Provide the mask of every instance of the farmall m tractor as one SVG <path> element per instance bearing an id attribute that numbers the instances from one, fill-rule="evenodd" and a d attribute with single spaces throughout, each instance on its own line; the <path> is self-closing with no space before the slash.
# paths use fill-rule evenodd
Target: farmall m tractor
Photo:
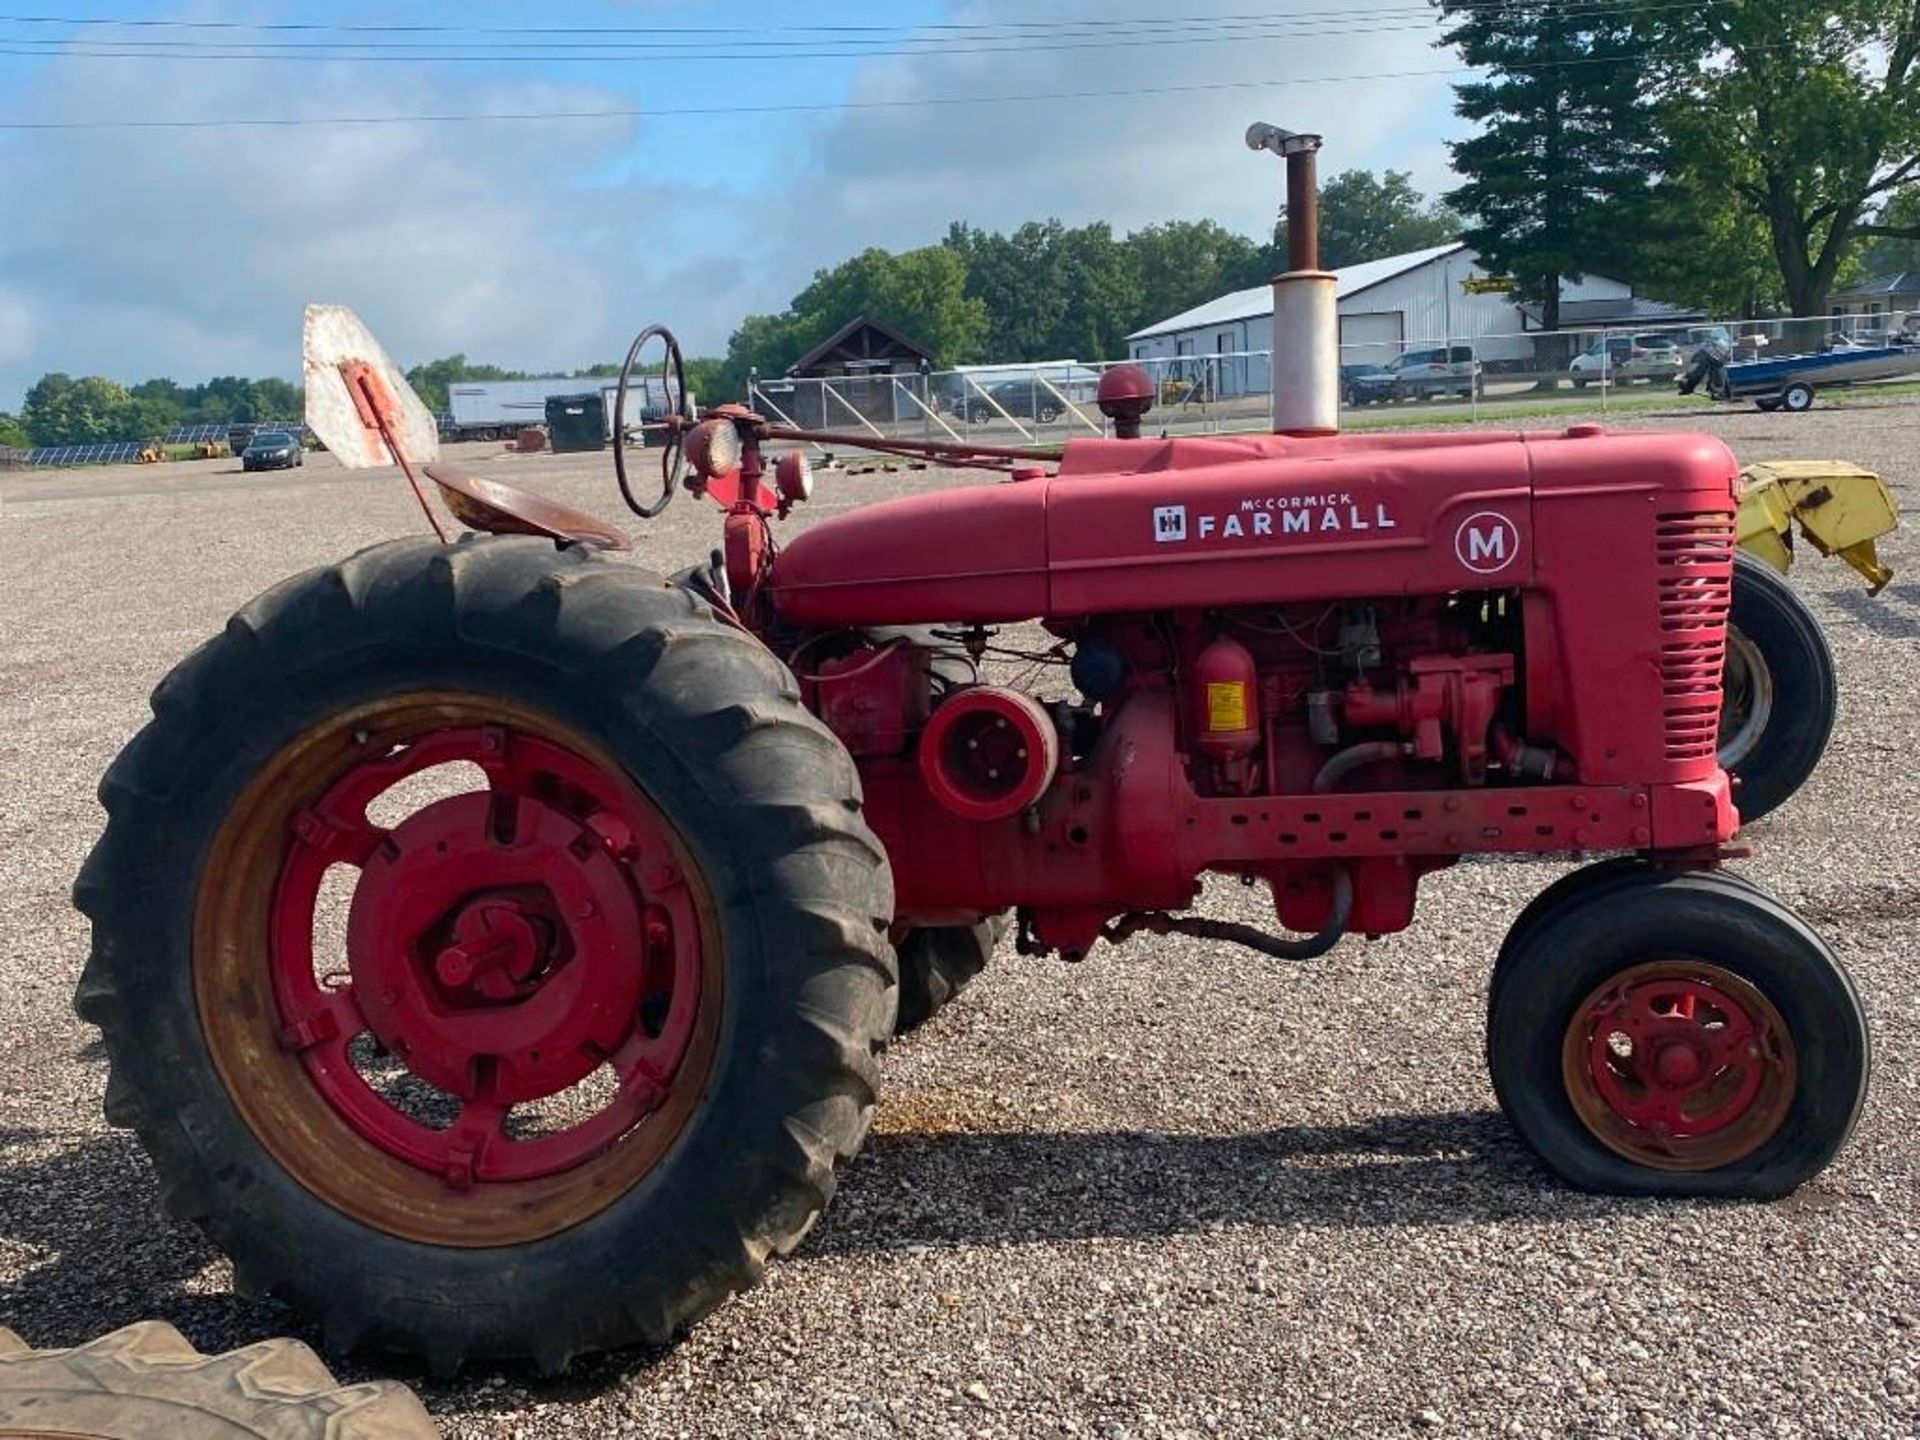
<path id="1" fill-rule="evenodd" d="M 812 482 L 795 436 L 736 406 L 668 419 L 661 494 L 639 502 L 616 448 L 621 492 L 647 518 L 685 488 L 723 513 L 714 560 L 671 579 L 626 561 L 622 531 L 494 482 L 429 464 L 451 511 L 480 534 L 389 542 L 269 590 L 172 672 L 100 790 L 110 821 L 76 888 L 94 937 L 77 1007 L 106 1033 L 110 1116 L 140 1132 L 173 1215 L 194 1219 L 233 1260 L 237 1283 L 318 1316 L 330 1344 L 412 1350 L 443 1372 L 467 1359 L 527 1355 L 549 1370 L 598 1348 L 669 1340 L 803 1240 L 868 1131 L 888 1037 L 980 964 L 1008 915 L 1024 954 L 1076 959 L 1145 931 L 1293 960 L 1411 925 L 1420 878 L 1469 856 L 1606 857 L 1553 883 L 1519 917 L 1494 958 L 1485 1047 L 1499 1104 L 1546 1165 L 1580 1188 L 1633 1195 L 1779 1197 L 1823 1169 L 1851 1132 L 1868 1081 L 1868 1034 L 1857 995 L 1826 942 L 1786 907 L 1725 870 L 1739 799 L 1715 755 L 1735 554 L 1736 464 L 1716 438 L 1643 432 L 1337 435 L 1333 298 L 1313 245 L 1313 138 L 1257 132 L 1290 165 L 1291 270 L 1276 281 L 1274 434 L 1143 439 L 1144 376 L 1118 370 L 1102 388 L 1117 436 L 1071 441 L 1050 467 L 1026 452 L 902 445 L 1008 471 L 1004 480 L 880 502 L 777 539 Z M 308 312 L 309 418 L 347 465 L 431 460 L 432 420 L 348 311 Z M 1069 666 L 1074 698 L 1048 700 L 979 677 L 1003 627 L 1027 625 Z M 1268 886 L 1275 932 L 1191 914 L 1208 871 Z"/>

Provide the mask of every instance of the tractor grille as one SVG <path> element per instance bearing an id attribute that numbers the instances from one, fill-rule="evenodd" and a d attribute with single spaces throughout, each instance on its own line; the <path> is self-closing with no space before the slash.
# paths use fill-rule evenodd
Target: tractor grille
<path id="1" fill-rule="evenodd" d="M 1726 626 L 1730 611 L 1735 523 L 1731 513 L 1666 513 L 1657 518 L 1656 537 L 1666 758 L 1672 761 L 1696 761 L 1716 755 Z"/>

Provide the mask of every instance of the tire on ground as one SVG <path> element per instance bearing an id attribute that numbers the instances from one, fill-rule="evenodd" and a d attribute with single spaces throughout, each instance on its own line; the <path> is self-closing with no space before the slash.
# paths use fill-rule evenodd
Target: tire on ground
<path id="1" fill-rule="evenodd" d="M 1517 940 L 1490 1006 L 1487 1049 L 1493 1085 L 1503 1111 L 1543 1162 L 1580 1188 L 1604 1193 L 1766 1199 L 1786 1194 L 1823 1169 L 1850 1136 L 1864 1099 L 1871 1063 L 1867 1024 L 1857 991 L 1823 940 L 1793 912 L 1743 880 L 1716 872 L 1670 872 L 1648 869 L 1635 878 L 1606 875 L 1542 915 Z M 1791 1084 L 1778 1120 L 1750 1152 L 1710 1169 L 1667 1168 L 1634 1161 L 1600 1140 L 1570 1099 L 1571 1067 L 1565 1046 L 1581 1009 L 1638 964 L 1670 960 L 1714 967 L 1753 988 L 1778 1012 L 1792 1048 Z"/>
<path id="2" fill-rule="evenodd" d="M 1764 680 L 1772 699 L 1765 721 L 1750 737 L 1726 733 L 1727 716 L 1723 715 L 1721 763 L 1739 780 L 1734 799 L 1744 821 L 1754 821 L 1776 809 L 1799 789 L 1819 763 L 1832 733 L 1838 706 L 1837 680 L 1832 656 L 1816 619 L 1784 577 L 1753 555 L 1737 553 L 1730 625 L 1765 665 Z M 1740 637 L 1729 636 L 1729 679 L 1736 664 L 1747 663 Z"/>
<path id="3" fill-rule="evenodd" d="M 579 1354 L 641 1341 L 658 1345 L 758 1279 L 769 1255 L 795 1248 L 834 1193 L 837 1167 L 862 1145 L 876 1098 L 876 1056 L 890 1035 L 896 1010 L 891 881 L 883 851 L 860 815 L 858 776 L 843 746 L 801 706 L 792 676 L 755 641 L 716 620 L 704 604 L 644 571 L 529 537 L 470 537 L 454 545 L 396 541 L 285 582 L 248 605 L 156 689 L 153 718 L 119 756 L 100 786 L 109 821 L 75 888 L 94 935 L 75 1008 L 103 1031 L 109 1058 L 108 1119 L 135 1129 L 154 1162 L 168 1213 L 197 1222 L 232 1259 L 242 1292 L 275 1295 L 322 1320 L 330 1349 L 379 1346 L 422 1355 L 435 1374 L 451 1374 L 466 1359 L 528 1357 L 551 1373 Z M 663 815 L 710 895 L 721 975 L 717 1038 L 698 1102 L 652 1167 L 574 1224 L 512 1245 L 461 1245 L 399 1236 L 322 1201 L 270 1153 L 221 1079 L 197 1011 L 193 930 L 206 859 L 223 819 L 254 776 L 317 725 L 385 697 L 445 690 L 516 706 L 587 738 Z"/>
<path id="4" fill-rule="evenodd" d="M 897 946 L 900 981 L 900 997 L 895 1034 L 904 1034 L 926 1023 L 984 969 L 1007 923 L 1003 914 L 970 926 L 941 926 L 910 931 Z"/>
<path id="5" fill-rule="evenodd" d="M 0 1434 L 90 1437 L 94 1440 L 147 1440 L 164 1435 L 196 1440 L 434 1440 L 440 1433 L 419 1401 L 404 1385 L 389 1380 L 341 1386 L 310 1347 L 291 1339 L 272 1339 L 212 1357 L 201 1354 L 169 1323 L 146 1320 L 69 1350 L 31 1350 L 14 1333 L 0 1328 Z"/>

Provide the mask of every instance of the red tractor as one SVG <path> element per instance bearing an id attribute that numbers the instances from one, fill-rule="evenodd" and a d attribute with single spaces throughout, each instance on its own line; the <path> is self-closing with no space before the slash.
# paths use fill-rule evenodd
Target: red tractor
<path id="1" fill-rule="evenodd" d="M 195 1219 L 233 1259 L 237 1283 L 319 1316 L 330 1344 L 418 1351 L 434 1368 L 521 1354 L 552 1370 L 587 1350 L 670 1339 L 802 1241 L 867 1132 L 888 1037 L 979 967 L 1009 914 L 1022 952 L 1074 959 L 1142 932 L 1193 935 L 1290 960 L 1411 924 L 1420 877 L 1471 855 L 1612 856 L 1553 883 L 1518 918 L 1493 963 L 1486 1049 L 1499 1104 L 1546 1164 L 1583 1189 L 1638 1195 L 1781 1196 L 1824 1168 L 1849 1135 L 1866 1089 L 1869 1039 L 1857 994 L 1825 941 L 1786 907 L 1719 867 L 1740 822 L 1715 746 L 1734 559 L 1735 462 L 1704 435 L 1473 432 L 1336 436 L 1315 419 L 1337 373 L 1322 349 L 1294 356 L 1276 435 L 1139 439 L 1144 377 L 1116 371 L 1102 395 L 1120 438 L 1071 441 L 1051 471 L 1026 455 L 967 451 L 1007 478 L 863 507 L 776 543 L 776 525 L 811 489 L 803 452 L 764 453 L 783 432 L 738 407 L 670 421 L 661 509 L 679 481 L 724 513 L 714 562 L 670 579 L 621 560 L 618 530 L 453 470 L 430 468 L 457 516 L 491 535 L 395 541 L 286 582 L 248 605 L 155 691 L 153 717 L 102 782 L 109 823 L 76 889 L 95 936 L 77 1006 L 106 1032 L 110 1116 L 139 1130 L 173 1215 Z M 347 464 L 431 445 L 423 410 L 342 312 L 317 311 L 307 379 L 317 428 Z M 1190 914 L 1207 871 L 1268 886 L 1280 934 Z M 1060 685 L 1016 689 L 981 677 L 1002 651 L 1059 663 Z"/>

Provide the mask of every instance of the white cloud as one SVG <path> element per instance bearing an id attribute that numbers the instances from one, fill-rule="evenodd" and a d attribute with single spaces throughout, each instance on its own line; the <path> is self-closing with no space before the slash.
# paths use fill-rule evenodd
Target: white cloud
<path id="1" fill-rule="evenodd" d="M 1107 219 L 1122 231 L 1169 218 L 1211 218 L 1250 235 L 1266 234 L 1284 190 L 1280 164 L 1243 148 L 1245 126 L 1256 118 L 1326 135 L 1322 176 L 1347 168 L 1408 168 L 1429 191 L 1447 183 L 1443 137 L 1457 129 L 1445 75 L 1408 76 L 1353 83 L 1315 83 L 1319 77 L 1444 70 L 1450 56 L 1433 48 L 1434 25 L 1356 34 L 1368 11 L 1356 8 L 1353 20 L 1314 22 L 1325 33 L 1208 44 L 1160 44 L 878 60 L 863 73 L 855 98 L 865 100 L 1202 86 L 1271 78 L 1260 87 L 1052 102 L 850 112 L 817 135 L 805 187 L 820 232 L 894 247 L 930 242 L 956 217 L 994 229 L 1054 215 L 1072 224 Z M 967 21 L 1031 20 L 1034 12 L 1019 0 L 974 0 L 958 16 Z M 1073 0 L 1046 10 L 1047 20 L 1103 20 L 1109 7 L 1098 0 Z"/>
<path id="2" fill-rule="evenodd" d="M 41 370 L 62 369 L 134 380 L 157 374 L 188 380 L 225 372 L 297 376 L 299 316 L 308 299 L 351 303 L 406 362 L 456 351 L 517 366 L 569 366 L 618 356 L 631 332 L 669 307 L 685 318 L 696 346 L 722 340 L 734 316 L 722 299 L 691 303 L 725 269 L 698 255 L 701 226 L 712 226 L 714 195 L 676 181 L 589 186 L 575 177 L 634 143 L 634 122 L 612 118 L 550 125 L 495 124 L 43 133 L 0 149 L 0 193 L 32 200 L 13 207 L 0 244 L 0 408 L 10 408 Z M 42 119 L 411 113 L 617 108 L 619 93 L 535 83 L 456 88 L 382 67 L 374 77 L 338 64 L 285 68 L 183 66 L 179 85 L 154 87 L 152 66 L 59 61 L 16 113 Z"/>
<path id="3" fill-rule="evenodd" d="M 35 334 L 34 325 L 25 297 L 0 286 L 0 365 L 21 361 L 32 353 Z M 4 392 L 0 392 L 0 401 L 4 401 Z"/>
<path id="4" fill-rule="evenodd" d="M 1407 31 L 1233 43 L 873 59 L 855 73 L 854 100 L 1189 86 L 1272 77 L 1271 87 L 1017 105 L 909 108 L 739 120 L 720 133 L 759 161 L 786 158 L 790 184 L 753 189 L 683 122 L 646 132 L 634 121 L 40 133 L 0 140 L 0 399 L 8 410 L 42 370 L 195 380 L 216 373 L 297 375 L 298 315 L 308 299 L 352 304 L 406 363 L 454 351 L 518 367 L 568 366 L 617 356 L 640 324 L 664 319 L 695 353 L 717 351 L 743 313 L 778 307 L 817 269 L 872 244 L 900 248 L 937 241 L 952 218 L 1000 229 L 1034 218 L 1107 219 L 1123 230 L 1164 219 L 1211 217 L 1248 234 L 1264 234 L 1280 201 L 1281 166 L 1242 148 L 1244 126 L 1256 117 L 1327 134 L 1323 174 L 1354 166 L 1408 168 L 1428 191 L 1445 184 L 1444 136 L 1457 131 L 1445 76 L 1343 84 L 1287 83 L 1322 76 L 1445 68 L 1432 25 Z M 94 63 L 56 60 L 10 99 L 10 116 L 33 120 L 569 110 L 627 107 L 633 96 L 617 88 L 394 66 Z M 953 19 L 1032 20 L 1023 0 L 962 0 Z M 1063 0 L 1046 19 L 1104 18 L 1096 0 Z"/>

